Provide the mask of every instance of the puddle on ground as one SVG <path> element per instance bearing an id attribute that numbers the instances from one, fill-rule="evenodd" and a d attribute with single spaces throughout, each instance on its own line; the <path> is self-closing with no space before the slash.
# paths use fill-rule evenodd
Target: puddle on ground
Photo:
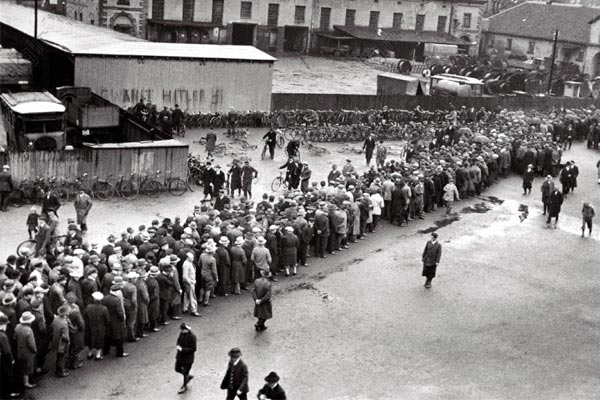
<path id="1" fill-rule="evenodd" d="M 417 233 L 424 234 L 429 234 L 447 226 L 451 224 L 460 219 L 460 217 L 456 215 L 457 216 L 451 216 L 451 217 L 436 221 L 434 221 L 435 226 L 433 226 L 423 230 L 418 230 Z"/>
<path id="2" fill-rule="evenodd" d="M 466 213 L 464 214 L 473 213 L 486 213 L 491 210 L 492 210 L 492 207 L 488 204 L 484 202 L 480 202 L 468 207 L 463 208 L 460 213 Z"/>

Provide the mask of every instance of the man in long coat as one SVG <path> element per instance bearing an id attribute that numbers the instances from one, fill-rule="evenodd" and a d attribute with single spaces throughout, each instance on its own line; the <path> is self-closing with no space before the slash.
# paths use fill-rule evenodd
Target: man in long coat
<path id="1" fill-rule="evenodd" d="M 261 277 L 256 280 L 252 292 L 252 296 L 255 302 L 254 311 L 254 317 L 258 319 L 257 323 L 255 325 L 256 332 L 260 332 L 268 329 L 265 325 L 265 321 L 272 318 L 272 311 L 271 294 L 272 284 L 270 280 L 271 274 L 269 270 L 261 269 Z"/>
<path id="2" fill-rule="evenodd" d="M 426 277 L 425 287 L 430 289 L 432 280 L 435 276 L 437 267 L 439 263 L 441 258 L 442 248 L 441 244 L 437 241 L 438 235 L 435 231 L 431 235 L 431 239 L 427 243 L 424 249 L 422 256 L 423 267 L 422 276 Z"/>
<path id="3" fill-rule="evenodd" d="M 91 296 L 93 300 L 86 308 L 83 316 L 85 321 L 86 337 L 85 341 L 88 348 L 88 359 L 94 358 L 98 361 L 102 359 L 102 350 L 106 337 L 107 331 L 110 327 L 111 323 L 107 307 L 102 302 L 104 297 L 101 292 L 95 291 Z"/>
<path id="4" fill-rule="evenodd" d="M 242 354 L 240 348 L 232 348 L 229 352 L 230 359 L 226 373 L 222 381 L 221 386 L 221 390 L 227 390 L 227 400 L 234 400 L 236 396 L 241 400 L 246 400 L 249 389 L 248 384 L 248 369 L 246 364 L 241 359 Z"/>
<path id="5" fill-rule="evenodd" d="M 120 286 L 114 285 L 110 288 L 110 292 L 103 298 L 102 302 L 107 308 L 109 312 L 110 322 L 110 326 L 108 331 L 103 349 L 103 354 L 110 354 L 110 349 L 112 343 L 116 348 L 116 353 L 117 357 L 126 357 L 130 355 L 124 352 L 123 343 L 126 332 L 125 313 Z"/>
<path id="6" fill-rule="evenodd" d="M 80 190 L 74 201 L 74 207 L 76 212 L 77 218 L 77 222 L 80 226 L 81 232 L 87 232 L 87 217 L 90 210 L 93 204 L 92 200 L 89 195 L 82 190 Z"/>
<path id="7" fill-rule="evenodd" d="M 156 278 L 160 273 L 159 268 L 153 265 L 148 272 L 148 276 L 146 278 L 146 283 L 148 290 L 149 301 L 148 306 L 148 317 L 149 329 L 153 332 L 157 332 L 161 329 L 157 327 L 157 323 L 159 319 L 160 315 L 160 291 L 159 284 Z"/>
<path id="8" fill-rule="evenodd" d="M 258 171 L 254 167 L 250 166 L 250 162 L 246 160 L 243 167 L 241 172 L 242 184 L 242 189 L 244 194 L 244 198 L 248 199 L 252 197 L 252 183 L 254 178 L 258 176 Z"/>
<path id="9" fill-rule="evenodd" d="M 11 191 L 13 190 L 14 186 L 10 172 L 10 168 L 8 165 L 4 165 L 3 170 L 0 174 L 0 211 L 6 211 L 7 209 L 8 197 Z"/>
<path id="10" fill-rule="evenodd" d="M 548 200 L 548 211 L 547 222 L 548 226 L 551 222 L 551 218 L 555 218 L 554 228 L 556 229 L 559 215 L 561 210 L 561 206 L 563 202 L 563 194 L 559 191 L 556 186 L 550 194 Z"/>

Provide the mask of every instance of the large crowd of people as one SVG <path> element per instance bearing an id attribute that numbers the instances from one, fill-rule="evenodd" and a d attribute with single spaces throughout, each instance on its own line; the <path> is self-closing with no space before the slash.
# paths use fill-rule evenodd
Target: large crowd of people
<path id="1" fill-rule="evenodd" d="M 391 160 L 380 147 L 386 145 L 371 137 L 365 144 L 368 168 L 361 174 L 349 159 L 341 166 L 333 165 L 329 172 L 319 171 L 323 180 L 302 179 L 300 171 L 283 193 L 266 193 L 253 201 L 250 186 L 255 170 L 246 164 L 244 178 L 228 191 L 221 185 L 191 210 L 182 210 L 180 216 L 149 221 L 135 228 L 125 227 L 120 235 L 110 234 L 104 243 L 90 243 L 77 221 L 67 221 L 68 233 L 64 242 L 43 240 L 31 254 L 11 255 L 0 266 L 0 336 L 2 399 L 36 386 L 32 378 L 43 372 L 50 350 L 56 353 L 55 374 L 60 377 L 69 376 L 69 370 L 83 367 L 85 359 L 100 361 L 115 348 L 116 357 L 126 357 L 125 342 L 137 342 L 183 316 L 201 317 L 201 307 L 249 291 L 257 278 L 264 277 L 276 282 L 309 266 L 309 258 L 326 258 L 347 250 L 357 241 L 366 239 L 383 221 L 403 227 L 441 208 L 450 215 L 454 201 L 480 195 L 512 171 L 527 177 L 526 194 L 534 177 L 544 177 L 544 203 L 550 217 L 557 219 L 564 196 L 577 187 L 576 162 L 563 160 L 575 137 L 588 140 L 588 147 L 597 148 L 600 131 L 594 109 L 588 110 L 556 110 L 543 114 L 526 115 L 521 112 L 499 112 L 487 121 L 458 121 L 460 113 L 450 112 L 446 121 L 416 128 L 425 131 L 435 127 L 430 140 L 410 140 L 403 157 Z M 48 229 L 48 222 L 56 222 L 55 210 L 48 209 L 38 218 L 41 229 Z M 285 167 L 303 168 L 299 159 L 291 158 Z M 556 196 L 555 176 L 564 189 Z M 264 320 L 258 319 L 257 331 L 265 329 Z M 589 132 L 581 135 L 569 134 L 573 129 Z"/>

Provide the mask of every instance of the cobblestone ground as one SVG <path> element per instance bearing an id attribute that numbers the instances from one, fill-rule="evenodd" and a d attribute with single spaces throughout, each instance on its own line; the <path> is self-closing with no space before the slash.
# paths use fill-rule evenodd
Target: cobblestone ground
<path id="1" fill-rule="evenodd" d="M 101 363 L 90 362 L 64 380 L 46 379 L 40 388 L 29 393 L 29 398 L 46 399 L 80 398 L 85 399 L 225 399 L 219 385 L 226 367 L 229 347 L 240 346 L 250 370 L 250 398 L 254 398 L 269 370 L 277 371 L 290 399 L 332 399 L 595 399 L 600 391 L 600 356 L 596 348 L 600 337 L 600 309 L 598 273 L 600 251 L 598 231 L 590 238 L 580 238 L 580 209 L 583 201 L 600 202 L 595 166 L 599 156 L 578 145 L 565 156 L 578 161 L 581 173 L 577 191 L 566 199 L 557 229 L 546 229 L 540 206 L 539 179 L 535 182 L 532 196 L 522 196 L 519 177 L 506 178 L 478 198 L 458 203 L 456 217 L 445 219 L 440 211 L 428 214 L 425 221 L 412 222 L 405 229 L 383 223 L 379 230 L 345 251 L 325 260 L 315 260 L 296 277 L 284 278 L 274 286 L 274 317 L 265 333 L 254 332 L 250 295 L 215 299 L 212 307 L 203 309 L 204 318 L 188 320 L 199 338 L 190 391 L 182 396 L 176 394 L 181 378 L 173 370 L 177 329 L 175 323 L 138 343 L 125 346 L 132 355 L 126 359 L 105 358 Z M 179 200 L 164 196 L 159 204 L 149 202 L 96 204 L 91 219 L 92 235 L 147 221 L 154 216 L 184 215 L 198 198 L 196 193 Z M 442 261 L 431 290 L 424 289 L 419 256 L 430 231 L 438 231 L 443 247 Z M 9 232 L 23 232 L 24 210 L 0 215 Z M 522 206 L 528 206 L 529 216 L 521 222 Z M 265 161 L 271 172 L 278 162 Z M 326 167 L 334 158 L 322 160 L 319 165 Z"/>

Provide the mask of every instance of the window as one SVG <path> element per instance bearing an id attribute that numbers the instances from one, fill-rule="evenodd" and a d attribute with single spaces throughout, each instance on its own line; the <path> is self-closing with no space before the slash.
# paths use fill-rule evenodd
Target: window
<path id="1" fill-rule="evenodd" d="M 472 14 L 470 13 L 465 13 L 463 16 L 463 29 L 470 29 L 471 27 L 471 20 Z"/>
<path id="2" fill-rule="evenodd" d="M 182 5 L 182 21 L 185 21 L 189 22 L 193 21 L 194 11 L 194 1 L 196 0 L 183 0 Z"/>
<path id="3" fill-rule="evenodd" d="M 94 20 L 92 20 L 94 19 L 90 20 L 90 24 L 93 25 L 94 25 Z"/>
<path id="4" fill-rule="evenodd" d="M 223 10 L 224 0 L 213 0 L 212 7 L 212 22 L 216 24 L 222 25 L 223 19 Z M 157 0 L 153 0 L 153 4 L 155 1 Z M 164 4 L 164 0 L 160 0 L 163 1 Z"/>
<path id="5" fill-rule="evenodd" d="M 576 60 L 577 61 L 583 61 L 584 59 L 584 51 L 582 50 L 581 49 L 578 53 Z"/>
<path id="6" fill-rule="evenodd" d="M 268 6 L 268 12 L 267 25 L 273 27 L 279 26 L 278 25 L 279 4 L 271 3 Z"/>
<path id="7" fill-rule="evenodd" d="M 306 6 L 295 6 L 295 15 L 294 19 L 295 23 L 304 23 L 305 21 L 305 14 Z"/>
<path id="8" fill-rule="evenodd" d="M 507 38 L 506 49 L 506 50 L 511 51 L 512 49 L 512 40 L 511 38 Z"/>
<path id="9" fill-rule="evenodd" d="M 355 18 L 356 10 L 352 9 L 347 9 L 346 12 L 345 21 L 345 25 L 348 26 L 354 26 L 355 22 Z"/>
<path id="10" fill-rule="evenodd" d="M 331 9 L 332 8 L 326 7 L 322 7 L 321 10 L 320 25 L 320 29 L 323 30 L 329 30 L 330 23 Z"/>
<path id="11" fill-rule="evenodd" d="M 529 41 L 527 53 L 529 54 L 533 54 L 534 53 L 535 45 L 535 41 Z"/>
<path id="12" fill-rule="evenodd" d="M 393 21 L 392 28 L 395 30 L 400 30 L 402 27 L 403 13 L 394 13 L 393 16 Z"/>
<path id="13" fill-rule="evenodd" d="M 446 31 L 446 28 L 447 16 L 440 16 L 438 17 L 437 32 L 442 32 L 442 33 Z"/>
<path id="14" fill-rule="evenodd" d="M 79 16 L 79 21 L 83 21 L 83 15 L 80 11 Z"/>
<path id="15" fill-rule="evenodd" d="M 240 17 L 242 19 L 248 19 L 252 18 L 252 2 L 243 1 L 241 2 Z"/>
<path id="16" fill-rule="evenodd" d="M 153 0 L 152 3 L 152 19 L 159 20 L 163 20 L 164 18 L 164 0 Z"/>
<path id="17" fill-rule="evenodd" d="M 371 11 L 370 14 L 369 23 L 369 27 L 373 29 L 377 29 L 379 25 L 379 11 Z"/>
<path id="18" fill-rule="evenodd" d="M 130 5 L 130 1 L 128 0 L 117 0 L 117 5 Z"/>
<path id="19" fill-rule="evenodd" d="M 425 15 L 423 14 L 418 14 L 416 17 L 416 21 L 415 30 L 418 31 L 423 31 L 425 22 Z"/>

